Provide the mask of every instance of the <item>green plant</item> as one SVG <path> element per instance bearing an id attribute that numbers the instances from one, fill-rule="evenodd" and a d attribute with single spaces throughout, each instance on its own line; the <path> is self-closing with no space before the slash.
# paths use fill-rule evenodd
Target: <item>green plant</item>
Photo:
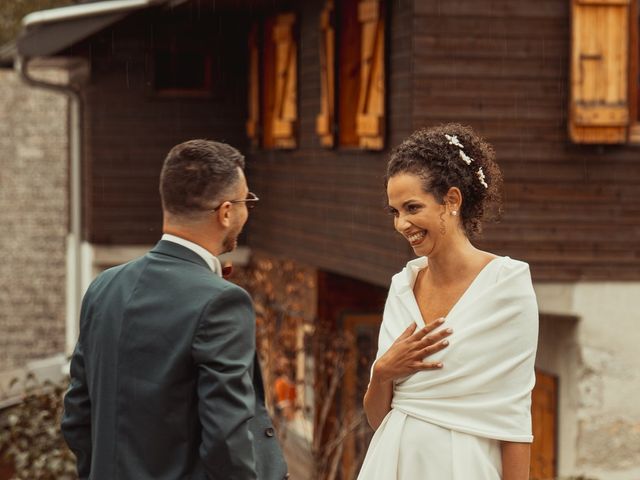
<path id="1" fill-rule="evenodd" d="M 40 479 L 45 480 L 70 480 L 77 479 L 75 464 L 75 458 L 66 446 L 60 432 L 60 419 L 62 411 L 62 396 L 67 385 L 46 383 L 37 385 L 31 376 L 26 382 L 25 393 L 21 403 L 0 413 L 0 449 L 6 461 L 14 466 L 15 474 L 12 480 Z"/>

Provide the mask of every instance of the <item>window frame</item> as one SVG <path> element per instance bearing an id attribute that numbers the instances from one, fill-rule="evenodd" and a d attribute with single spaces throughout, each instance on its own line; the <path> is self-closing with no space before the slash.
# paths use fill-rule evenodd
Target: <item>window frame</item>
<path id="1" fill-rule="evenodd" d="M 640 26 L 640 0 L 633 0 L 630 6 L 630 31 L 629 40 L 630 44 L 629 53 L 629 92 L 628 96 L 629 100 L 630 119 L 627 138 L 627 144 L 640 145 L 640 44 L 640 38 L 639 34 Z"/>

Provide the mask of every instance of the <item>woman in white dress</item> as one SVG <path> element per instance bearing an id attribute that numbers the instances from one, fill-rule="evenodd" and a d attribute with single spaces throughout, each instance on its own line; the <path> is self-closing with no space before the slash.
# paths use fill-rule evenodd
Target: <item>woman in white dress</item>
<path id="1" fill-rule="evenodd" d="M 454 123 L 415 132 L 394 151 L 387 168 L 386 182 L 389 211 L 393 214 L 395 229 L 405 237 L 418 257 L 393 277 L 381 327 L 378 352 L 364 400 L 365 414 L 375 431 L 358 480 L 524 480 L 529 478 L 530 444 L 532 440 L 530 411 L 531 393 L 535 380 L 534 367 L 538 328 L 538 312 L 528 264 L 477 249 L 470 240 L 480 229 L 480 222 L 491 209 L 499 208 L 501 177 L 492 148 L 469 128 Z"/>

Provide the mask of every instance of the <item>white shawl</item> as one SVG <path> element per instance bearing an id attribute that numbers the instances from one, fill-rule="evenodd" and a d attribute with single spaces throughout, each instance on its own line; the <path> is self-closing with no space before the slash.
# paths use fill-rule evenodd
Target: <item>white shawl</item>
<path id="1" fill-rule="evenodd" d="M 518 442 L 532 442 L 530 409 L 531 403 L 531 391 L 535 382 L 534 366 L 538 331 L 538 309 L 527 264 L 507 257 L 498 257 L 485 266 L 449 313 L 442 328 L 451 327 L 455 331 L 449 338 L 450 346 L 430 357 L 430 361 L 443 361 L 443 369 L 416 373 L 395 383 L 392 404 L 392 408 L 408 415 L 455 431 L 498 440 Z M 423 257 L 409 262 L 403 271 L 394 276 L 385 308 L 379 339 L 378 359 L 413 321 L 420 327 L 425 325 L 415 299 L 413 288 L 418 272 L 427 265 L 427 259 Z"/>

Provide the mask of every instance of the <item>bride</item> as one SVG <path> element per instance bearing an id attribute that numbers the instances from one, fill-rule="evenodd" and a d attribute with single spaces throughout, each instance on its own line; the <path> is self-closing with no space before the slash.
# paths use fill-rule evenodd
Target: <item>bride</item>
<path id="1" fill-rule="evenodd" d="M 524 480 L 529 478 L 530 445 L 532 441 L 530 409 L 538 328 L 538 311 L 527 263 L 479 250 L 469 240 L 480 231 L 480 222 L 491 207 L 499 207 L 499 192 L 502 178 L 492 148 L 469 128 L 454 123 L 415 132 L 393 152 L 387 168 L 386 183 L 389 211 L 393 215 L 395 229 L 405 237 L 418 257 L 393 277 L 380 331 L 379 348 L 364 401 L 366 415 L 375 432 L 359 475 L 358 480 Z"/>

